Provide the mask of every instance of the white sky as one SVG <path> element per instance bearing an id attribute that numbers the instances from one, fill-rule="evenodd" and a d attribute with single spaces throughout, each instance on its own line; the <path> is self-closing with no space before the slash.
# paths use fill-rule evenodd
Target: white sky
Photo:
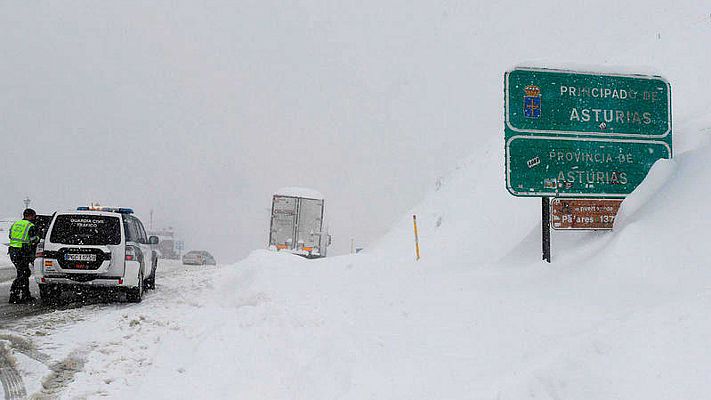
<path id="1" fill-rule="evenodd" d="M 711 85 L 711 4 L 702 1 L 562 2 L 382 1 L 335 2 L 325 1 L 255 1 L 31 1 L 0 1 L 0 109 L 1 167 L 0 216 L 19 215 L 24 197 L 29 195 L 39 213 L 69 208 L 92 201 L 134 207 L 148 224 L 148 211 L 153 208 L 157 226 L 175 226 L 190 248 L 205 248 L 228 262 L 266 244 L 271 193 L 284 186 L 311 187 L 325 194 L 336 253 L 349 251 L 351 237 L 366 247 L 432 188 L 435 180 L 484 143 L 502 140 L 503 72 L 515 64 L 568 66 L 581 65 L 646 72 L 652 70 L 671 80 L 675 126 L 711 110 L 707 93 Z"/>

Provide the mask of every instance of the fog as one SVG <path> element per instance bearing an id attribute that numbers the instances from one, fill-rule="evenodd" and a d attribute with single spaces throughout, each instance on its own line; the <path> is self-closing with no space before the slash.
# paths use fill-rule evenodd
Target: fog
<path id="1" fill-rule="evenodd" d="M 0 1 L 0 142 L 2 166 L 0 217 L 18 216 L 28 195 L 36 211 L 46 213 L 92 202 L 133 207 L 147 225 L 151 209 L 155 228 L 172 226 L 190 249 L 203 248 L 213 252 L 220 261 L 234 261 L 267 243 L 271 194 L 284 185 L 309 187 L 324 193 L 336 254 L 348 252 L 352 238 L 358 247 L 369 246 L 461 160 L 499 140 L 503 151 L 503 72 L 515 65 L 584 66 L 659 73 L 671 82 L 675 125 L 711 111 L 707 97 L 711 82 L 711 7 L 700 2 L 637 1 L 629 2 L 484 2 L 462 1 L 273 2 L 261 1 L 62 1 Z"/>

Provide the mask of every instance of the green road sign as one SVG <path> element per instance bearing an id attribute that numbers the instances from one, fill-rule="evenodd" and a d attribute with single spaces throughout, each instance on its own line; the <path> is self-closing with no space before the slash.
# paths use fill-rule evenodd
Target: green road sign
<path id="1" fill-rule="evenodd" d="M 533 69 L 516 69 L 506 75 L 506 127 L 513 132 L 552 134 L 594 134 L 603 136 L 659 139 L 671 134 L 671 104 L 669 83 L 660 77 L 609 75 Z"/>
<path id="2" fill-rule="evenodd" d="M 670 158 L 671 148 L 663 141 L 613 140 L 602 138 L 565 138 L 530 136 L 522 136 L 511 137 L 507 142 L 507 187 L 512 194 L 520 196 L 556 196 L 563 194 L 568 197 L 624 197 L 640 184 L 655 161 L 661 158 Z"/>
<path id="3" fill-rule="evenodd" d="M 640 184 L 653 164 L 660 158 L 670 158 L 672 153 L 671 110 L 671 91 L 668 83 L 661 77 L 634 75 L 605 75 L 567 71 L 524 68 L 505 73 L 505 108 L 506 178 L 507 188 L 513 195 L 522 196 L 625 197 Z"/>

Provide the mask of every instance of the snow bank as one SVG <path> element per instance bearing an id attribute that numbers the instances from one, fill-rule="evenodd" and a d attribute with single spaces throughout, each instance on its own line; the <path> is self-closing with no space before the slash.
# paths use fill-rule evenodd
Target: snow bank
<path id="1" fill-rule="evenodd" d="M 612 65 L 588 64 L 569 62 L 562 63 L 554 60 L 547 60 L 544 62 L 537 60 L 531 61 L 523 61 L 519 62 L 513 67 L 509 69 L 522 68 L 547 69 L 565 71 L 588 72 L 595 74 L 637 75 L 664 77 L 664 70 L 646 65 Z"/>
<path id="2" fill-rule="evenodd" d="M 450 176 L 440 178 L 435 184 L 433 192 L 398 223 L 393 228 L 371 251 L 381 256 L 394 258 L 399 261 L 414 260 L 415 252 L 412 215 L 416 215 L 417 219 L 422 258 L 420 263 L 446 268 L 461 266 L 465 268 L 494 262 L 504 257 L 511 251 L 540 224 L 540 198 L 515 198 L 506 191 L 504 180 L 503 145 L 501 138 L 497 137 L 477 150 L 471 158 L 459 166 Z"/>
<path id="3" fill-rule="evenodd" d="M 296 187 L 288 187 L 277 190 L 274 195 L 279 195 L 297 197 L 314 199 L 321 200 L 325 197 L 319 192 L 315 190 L 306 188 Z"/>
<path id="4" fill-rule="evenodd" d="M 614 234 L 589 235 L 586 248 L 570 249 L 579 254 L 565 257 L 551 283 L 562 280 L 572 290 L 559 300 L 566 302 L 584 301 L 586 307 L 597 307 L 599 312 L 588 314 L 591 318 L 604 317 L 596 327 L 565 338 L 575 340 L 575 347 L 561 346 L 556 353 L 534 368 L 523 373 L 502 397 L 515 399 L 534 394 L 552 397 L 598 399 L 644 397 L 654 399 L 683 398 L 703 398 L 711 389 L 711 385 L 705 377 L 711 373 L 711 350 L 705 343 L 711 332 L 711 325 L 706 315 L 711 303 L 711 273 L 708 244 L 711 240 L 711 216 L 702 210 L 711 197 L 711 188 L 703 184 L 711 175 L 711 161 L 707 156 L 711 146 L 704 147 L 679 155 L 672 161 L 660 161 L 653 169 L 644 184 L 624 202 Z"/>

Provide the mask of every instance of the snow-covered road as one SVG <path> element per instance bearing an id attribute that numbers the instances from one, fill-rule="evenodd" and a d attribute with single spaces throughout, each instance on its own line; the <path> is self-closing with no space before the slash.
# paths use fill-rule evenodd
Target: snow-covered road
<path id="1" fill-rule="evenodd" d="M 25 393 L 39 399 L 88 397 L 101 396 L 115 383 L 114 387 L 122 386 L 136 374 L 141 374 L 140 366 L 148 359 L 149 343 L 158 343 L 163 329 L 172 329 L 172 316 L 185 308 L 190 309 L 202 291 L 203 286 L 217 267 L 203 267 L 183 266 L 176 262 L 161 260 L 157 276 L 157 290 L 147 292 L 141 304 L 108 302 L 97 296 L 78 302 L 71 302 L 58 307 L 43 306 L 39 302 L 33 305 L 7 305 L 6 288 L 2 289 L 3 302 L 0 306 L 0 376 L 4 390 L 0 395 L 0 399 L 23 398 Z M 89 385 L 82 384 L 70 385 L 78 374 L 83 373 L 88 380 L 97 379 Z M 90 370 L 84 367 L 90 360 L 107 362 L 103 367 L 89 363 Z M 11 382 L 19 376 L 21 383 Z M 161 331 L 151 336 L 148 331 Z M 69 386 L 75 389 L 71 392 L 66 392 Z"/>
<path id="2" fill-rule="evenodd" d="M 8 256 L 4 253 L 0 253 L 0 285 L 13 279 L 16 275 L 14 266 L 12 264 Z M 7 248 L 3 246 L 0 246 L 0 252 L 7 251 Z"/>
<path id="3" fill-rule="evenodd" d="M 0 266 L 0 286 L 4 283 L 12 281 L 15 278 L 16 274 L 15 268 L 12 266 Z"/>

